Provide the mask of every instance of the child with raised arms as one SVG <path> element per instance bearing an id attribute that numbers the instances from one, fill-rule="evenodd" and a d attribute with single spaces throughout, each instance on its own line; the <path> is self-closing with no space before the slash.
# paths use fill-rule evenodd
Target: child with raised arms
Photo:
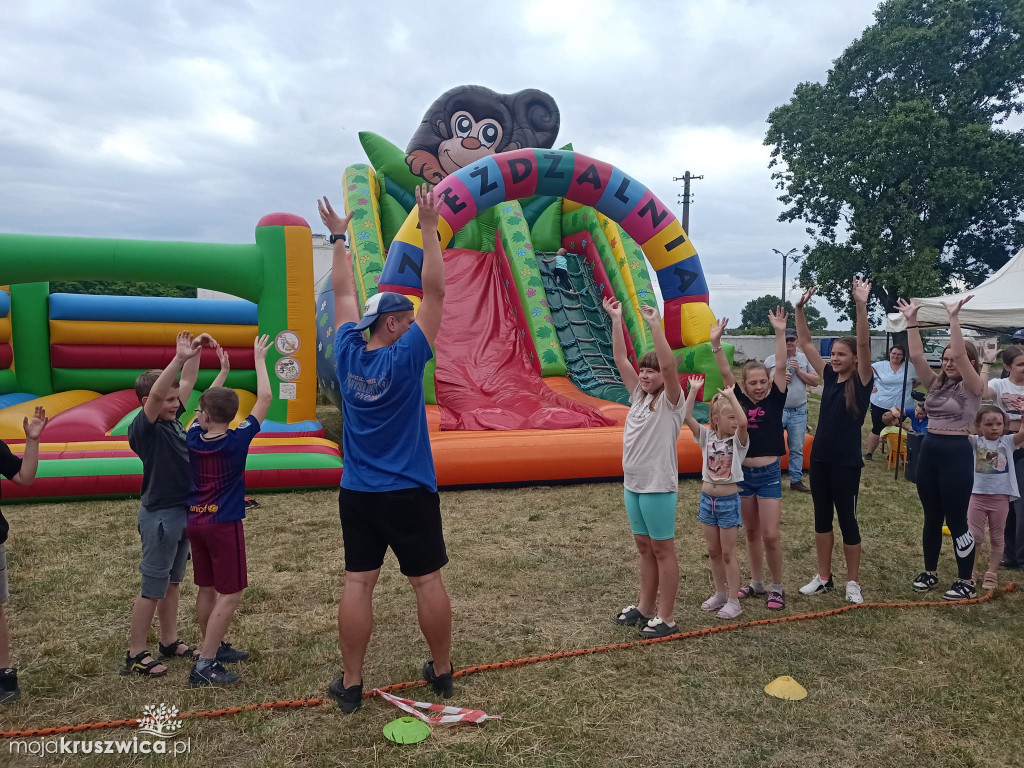
<path id="1" fill-rule="evenodd" d="M 700 606 L 702 610 L 715 613 L 720 618 L 731 620 L 743 613 L 738 600 L 740 573 L 735 553 L 738 530 L 742 524 L 741 513 L 740 486 L 744 477 L 742 463 L 750 447 L 746 411 L 737 400 L 733 386 L 725 387 L 711 399 L 708 427 L 701 425 L 693 416 L 694 403 L 701 380 L 691 376 L 685 403 L 685 423 L 701 447 L 703 488 L 700 497 L 698 518 L 703 525 L 703 532 L 711 562 L 715 593 Z"/>
<path id="2" fill-rule="evenodd" d="M 646 305 L 641 306 L 641 312 L 652 333 L 655 349 L 643 355 L 635 371 L 627 358 L 622 323 L 622 307 L 618 301 L 605 297 L 603 305 L 611 320 L 614 359 L 624 385 L 630 393 L 630 406 L 623 432 L 624 500 L 628 519 L 640 556 L 640 596 L 637 605 L 626 606 L 617 616 L 616 623 L 640 627 L 643 637 L 662 637 L 679 631 L 674 620 L 674 607 L 679 581 L 679 573 L 674 541 L 678 480 L 677 442 L 683 423 L 683 399 L 674 356 L 665 336 L 657 308 Z"/>
<path id="3" fill-rule="evenodd" d="M 750 444 L 742 463 L 743 478 L 739 485 L 742 519 L 745 530 L 751 570 L 751 582 L 739 590 L 738 598 L 746 598 L 767 595 L 766 605 L 769 610 L 781 610 L 786 606 L 783 584 L 783 558 L 780 540 L 780 521 L 782 509 L 781 458 L 787 451 L 782 418 L 787 398 L 787 371 L 785 366 L 777 365 L 770 376 L 768 366 L 758 360 L 749 360 L 743 365 L 739 391 L 733 393 L 746 415 Z M 721 338 L 729 319 L 723 317 L 711 330 L 711 346 L 725 387 L 734 387 L 736 381 L 721 346 Z M 786 324 L 788 315 L 780 305 L 775 312 L 769 311 L 769 320 L 775 332 L 775 360 L 786 360 Z M 772 579 L 771 588 L 766 590 L 763 581 L 764 561 L 766 557 Z"/>

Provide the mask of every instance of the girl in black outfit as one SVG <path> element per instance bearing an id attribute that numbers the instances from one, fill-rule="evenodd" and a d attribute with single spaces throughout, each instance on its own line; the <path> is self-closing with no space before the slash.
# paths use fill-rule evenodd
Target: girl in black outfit
<path id="1" fill-rule="evenodd" d="M 846 599 L 852 603 L 863 603 L 859 575 L 861 541 L 856 515 L 860 475 L 863 464 L 861 448 L 861 429 L 868 409 L 873 381 L 870 346 L 870 329 L 866 308 L 871 286 L 869 281 L 856 276 L 853 280 L 852 294 L 856 305 L 856 340 L 848 337 L 836 339 L 833 345 L 830 362 L 826 364 L 814 345 L 803 309 L 815 293 L 815 288 L 808 289 L 796 305 L 797 340 L 814 370 L 822 377 L 823 389 L 818 423 L 810 459 L 810 483 L 814 510 L 818 574 L 799 591 L 806 595 L 825 593 L 834 589 L 831 567 L 834 542 L 833 515 L 837 516 L 843 537 L 847 571 Z"/>
<path id="2" fill-rule="evenodd" d="M 961 307 L 973 297 L 969 296 L 958 302 L 942 303 L 950 317 L 950 344 L 943 350 L 941 371 L 937 375 L 926 363 L 917 321 L 918 304 L 901 299 L 896 306 L 906 317 L 911 360 L 915 363 L 917 377 L 928 390 L 925 408 L 929 417 L 928 431 L 921 445 L 919 458 L 915 457 L 917 486 L 924 513 L 922 538 L 925 570 L 912 582 L 915 591 L 929 591 L 938 584 L 937 567 L 943 539 L 942 527 L 944 521 L 951 533 L 959 577 L 943 595 L 946 600 L 970 599 L 977 595 L 973 579 L 975 543 L 968 526 L 968 509 L 973 488 L 975 466 L 974 449 L 968 436 L 974 425 L 986 383 L 979 372 L 978 354 L 973 344 L 964 340 L 958 318 Z"/>

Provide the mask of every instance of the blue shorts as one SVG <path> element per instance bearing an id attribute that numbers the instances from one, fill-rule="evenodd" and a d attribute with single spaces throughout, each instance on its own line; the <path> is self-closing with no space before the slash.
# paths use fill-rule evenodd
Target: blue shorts
<path id="1" fill-rule="evenodd" d="M 648 536 L 654 540 L 668 540 L 674 538 L 677 500 L 677 492 L 649 493 L 639 493 L 624 489 L 624 498 L 627 515 L 633 534 Z"/>
<path id="2" fill-rule="evenodd" d="M 712 496 L 702 491 L 700 497 L 698 518 L 702 523 L 720 528 L 728 528 L 742 526 L 740 497 L 739 493 L 723 496 Z"/>
<path id="3" fill-rule="evenodd" d="M 744 478 L 739 484 L 739 494 L 741 498 L 755 497 L 766 499 L 782 499 L 781 472 L 781 462 L 777 458 L 773 463 L 759 467 L 742 466 Z"/>

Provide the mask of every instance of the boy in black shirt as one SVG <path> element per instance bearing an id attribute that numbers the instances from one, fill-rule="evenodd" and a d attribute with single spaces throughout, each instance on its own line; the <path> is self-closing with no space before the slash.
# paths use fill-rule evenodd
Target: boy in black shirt
<path id="1" fill-rule="evenodd" d="M 26 436 L 23 457 L 18 459 L 4 442 L 0 441 L 0 472 L 11 481 L 24 486 L 30 485 L 35 478 L 38 462 L 40 436 L 48 420 L 44 408 L 36 407 L 31 421 L 26 417 L 23 423 Z M 3 607 L 9 596 L 7 578 L 5 545 L 10 527 L 0 511 L 0 704 L 15 701 L 20 697 L 16 669 L 11 666 L 8 627 Z"/>

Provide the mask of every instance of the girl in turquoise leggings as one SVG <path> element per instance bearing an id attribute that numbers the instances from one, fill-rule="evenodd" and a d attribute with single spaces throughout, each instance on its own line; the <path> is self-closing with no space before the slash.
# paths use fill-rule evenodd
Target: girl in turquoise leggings
<path id="1" fill-rule="evenodd" d="M 674 607 L 679 579 L 674 540 L 678 479 L 677 441 L 684 421 L 684 405 L 675 360 L 662 328 L 660 315 L 655 307 L 644 305 L 640 310 L 652 333 L 655 350 L 644 355 L 634 370 L 626 354 L 620 302 L 605 297 L 603 305 L 611 320 L 614 358 L 624 385 L 630 393 L 630 409 L 624 426 L 623 447 L 624 496 L 627 514 L 640 557 L 640 597 L 637 605 L 626 606 L 616 617 L 616 623 L 640 627 L 643 637 L 661 637 L 679 632 L 674 619 Z"/>

